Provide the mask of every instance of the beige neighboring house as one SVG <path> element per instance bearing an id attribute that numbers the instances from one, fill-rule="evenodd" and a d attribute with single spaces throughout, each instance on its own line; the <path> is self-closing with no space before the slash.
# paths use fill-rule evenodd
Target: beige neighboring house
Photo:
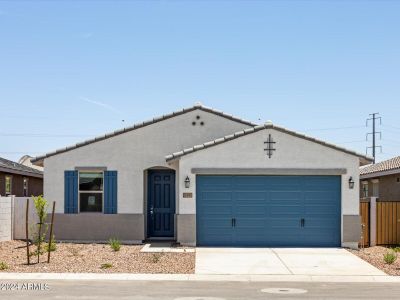
<path id="1" fill-rule="evenodd" d="M 25 155 L 21 157 L 18 162 L 20 164 L 43 172 L 44 168 L 41 166 L 36 165 L 32 163 L 32 161 L 33 157 L 29 155 Z"/>
<path id="2" fill-rule="evenodd" d="M 363 199 L 371 197 L 377 197 L 379 201 L 400 201 L 400 156 L 395 157 L 381 162 L 360 167 L 360 198 Z"/>

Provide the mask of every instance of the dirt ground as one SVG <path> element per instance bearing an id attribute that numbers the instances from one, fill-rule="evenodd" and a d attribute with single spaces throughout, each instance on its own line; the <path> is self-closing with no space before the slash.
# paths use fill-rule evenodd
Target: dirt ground
<path id="1" fill-rule="evenodd" d="M 0 270 L 2 265 L 2 261 L 8 267 L 0 272 L 53 272 L 62 273 L 67 272 L 78 273 L 168 273 L 183 274 L 194 273 L 195 261 L 195 253 L 140 253 L 141 245 L 122 245 L 120 251 L 114 252 L 108 244 L 86 244 L 64 243 L 57 243 L 57 250 L 51 253 L 51 262 L 47 264 L 47 254 L 41 255 L 39 265 L 37 262 L 37 256 L 31 258 L 31 265 L 27 265 L 26 250 L 26 243 L 22 241 L 9 241 L 5 242 L 0 242 Z M 31 246 L 31 252 L 35 250 L 35 246 Z"/>
<path id="2" fill-rule="evenodd" d="M 385 263 L 383 258 L 386 253 L 392 249 L 380 246 L 376 246 L 357 250 L 348 250 L 352 253 L 358 256 L 372 265 L 378 268 L 386 273 L 390 275 L 395 275 L 400 276 L 400 253 L 397 253 L 398 257 L 394 263 L 390 265 Z"/>

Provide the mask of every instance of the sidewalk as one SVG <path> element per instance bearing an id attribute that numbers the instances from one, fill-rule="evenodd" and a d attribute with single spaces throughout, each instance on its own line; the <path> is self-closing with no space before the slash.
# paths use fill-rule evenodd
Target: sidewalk
<path id="1" fill-rule="evenodd" d="M 227 281 L 250 282 L 381 282 L 389 283 L 391 282 L 400 283 L 400 276 L 390 276 L 386 275 L 370 276 L 330 276 L 308 275 L 216 275 L 194 274 L 127 274 L 123 273 L 119 274 L 105 274 L 83 273 L 0 273 L 0 281 L 27 280 L 103 280 L 110 281 L 114 280 L 118 281 Z"/>

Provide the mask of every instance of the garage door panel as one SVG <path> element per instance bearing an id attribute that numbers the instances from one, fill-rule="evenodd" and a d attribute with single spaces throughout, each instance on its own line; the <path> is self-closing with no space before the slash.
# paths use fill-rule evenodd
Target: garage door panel
<path id="1" fill-rule="evenodd" d="M 300 204 L 293 203 L 295 204 L 277 205 L 272 205 L 268 208 L 269 214 L 270 216 L 275 217 L 280 216 L 285 217 L 283 216 L 297 215 L 301 215 L 302 207 L 303 206 L 299 203 Z"/>
<path id="2" fill-rule="evenodd" d="M 206 200 L 208 199 L 212 199 L 213 201 L 217 200 L 222 201 L 227 201 L 227 202 L 231 201 L 231 197 L 232 195 L 231 191 L 203 191 L 201 197 Z"/>
<path id="3" fill-rule="evenodd" d="M 341 220 L 340 197 L 341 191 L 340 182 L 340 176 L 198 176 L 196 204 L 197 210 L 197 245 L 230 246 L 340 246 L 340 231 Z M 236 218 L 236 226 L 232 226 L 232 218 Z M 304 218 L 304 226 L 301 225 Z M 213 218 L 203 218 L 208 216 Z"/>

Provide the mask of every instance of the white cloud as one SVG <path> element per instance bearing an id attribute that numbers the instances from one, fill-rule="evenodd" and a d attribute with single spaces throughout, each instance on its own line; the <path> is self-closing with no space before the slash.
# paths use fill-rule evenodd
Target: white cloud
<path id="1" fill-rule="evenodd" d="M 81 96 L 82 97 L 79 97 L 81 100 L 94 105 L 98 106 L 122 115 L 123 113 L 119 110 L 112 106 L 108 104 L 101 102 L 89 99 L 89 98 Z"/>

